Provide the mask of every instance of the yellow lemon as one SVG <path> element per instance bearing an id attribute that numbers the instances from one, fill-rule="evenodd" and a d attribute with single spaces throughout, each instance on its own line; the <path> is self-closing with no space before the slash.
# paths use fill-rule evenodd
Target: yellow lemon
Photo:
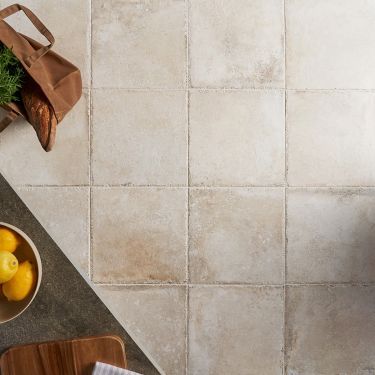
<path id="1" fill-rule="evenodd" d="M 3 284 L 2 288 L 4 296 L 10 301 L 20 301 L 27 297 L 33 289 L 35 285 L 36 281 L 36 271 L 33 265 L 29 261 L 25 261 L 19 265 L 18 270 L 12 279 L 7 282 Z"/>
<path id="2" fill-rule="evenodd" d="M 0 251 L 0 284 L 9 281 L 16 273 L 18 269 L 18 261 L 16 257 L 11 253 L 7 251 Z"/>
<path id="3" fill-rule="evenodd" d="M 0 251 L 7 251 L 13 253 L 16 249 L 20 243 L 20 241 L 19 237 L 16 233 L 9 229 L 4 227 L 0 227 Z"/>

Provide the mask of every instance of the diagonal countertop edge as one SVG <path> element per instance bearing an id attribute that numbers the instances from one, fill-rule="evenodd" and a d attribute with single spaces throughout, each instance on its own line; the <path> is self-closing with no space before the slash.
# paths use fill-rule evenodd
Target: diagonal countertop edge
<path id="1" fill-rule="evenodd" d="M 41 255 L 43 266 L 43 276 L 41 288 L 34 302 L 26 312 L 11 322 L 0 325 L 0 352 L 4 351 L 8 346 L 24 343 L 62 339 L 104 333 L 115 333 L 124 339 L 130 370 L 137 371 L 146 375 L 164 373 L 147 352 L 135 342 L 132 335 L 118 322 L 115 311 L 110 311 L 99 296 L 97 288 L 86 276 L 79 272 L 53 240 L 4 177 L 0 170 L 0 221 L 6 222 L 19 227 L 34 241 Z M 67 278 L 72 290 L 66 287 Z M 101 319 L 96 319 L 99 313 Z"/>

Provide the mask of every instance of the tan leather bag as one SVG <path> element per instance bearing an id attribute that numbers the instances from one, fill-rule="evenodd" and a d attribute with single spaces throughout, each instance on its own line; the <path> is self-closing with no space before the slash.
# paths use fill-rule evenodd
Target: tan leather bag
<path id="1" fill-rule="evenodd" d="M 48 103 L 53 110 L 57 123 L 51 125 L 48 131 L 48 144 L 43 146 L 48 152 L 52 147 L 54 140 L 56 129 L 53 129 L 73 107 L 82 95 L 82 83 L 80 70 L 68 61 L 51 50 L 55 40 L 51 33 L 36 16 L 33 12 L 24 6 L 17 4 L 13 4 L 0 11 L 0 41 L 7 47 L 11 49 L 14 55 L 18 58 L 26 72 L 29 79 L 36 83 L 43 93 Z M 22 34 L 15 31 L 4 19 L 21 10 L 22 10 L 42 35 L 49 41 L 49 45 L 45 46 Z M 38 131 L 34 120 L 28 116 L 26 111 L 21 101 L 19 102 L 13 102 L 2 106 L 7 112 L 6 116 L 0 122 L 0 132 L 3 130 L 18 117 L 22 116 Z"/>

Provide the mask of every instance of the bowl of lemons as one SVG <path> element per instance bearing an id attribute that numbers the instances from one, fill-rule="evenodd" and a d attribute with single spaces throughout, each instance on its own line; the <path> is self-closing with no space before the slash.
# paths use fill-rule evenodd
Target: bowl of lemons
<path id="1" fill-rule="evenodd" d="M 19 229 L 9 224 L 0 222 L 0 324 L 7 322 L 15 318 L 25 311 L 35 297 L 40 287 L 42 271 L 42 266 L 39 252 L 29 237 Z"/>

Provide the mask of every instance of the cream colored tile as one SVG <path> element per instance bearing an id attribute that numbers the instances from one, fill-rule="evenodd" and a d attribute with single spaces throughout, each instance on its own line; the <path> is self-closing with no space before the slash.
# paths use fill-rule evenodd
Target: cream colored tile
<path id="1" fill-rule="evenodd" d="M 92 226 L 93 276 L 95 282 L 181 282 L 185 280 L 186 255 L 186 224 L 187 190 L 180 188 L 94 188 L 93 193 L 92 218 Z"/>
<path id="2" fill-rule="evenodd" d="M 88 184 L 89 180 L 88 172 L 89 164 L 89 143 L 88 104 L 88 96 L 86 92 L 77 104 L 58 127 L 55 147 L 48 154 L 42 149 L 32 126 L 23 120 L 18 120 L 7 128 L 0 136 L 0 169 L 8 180 L 15 185 L 71 185 Z M 1 119 L 5 111 L 1 111 Z"/>
<path id="3" fill-rule="evenodd" d="M 93 4 L 93 83 L 95 87 L 156 88 L 181 88 L 185 86 L 186 74 L 186 53 L 185 0 L 143 0 L 139 1 L 127 0 L 95 0 Z"/>
<path id="4" fill-rule="evenodd" d="M 267 185 L 284 184 L 284 94 L 280 91 L 223 92 L 215 91 L 201 92 L 191 92 L 190 105 L 190 171 L 192 185 Z"/>
<path id="5" fill-rule="evenodd" d="M 168 375 L 178 375 L 185 374 L 185 334 L 186 310 L 185 312 L 186 291 L 185 287 L 145 286 L 119 287 L 99 286 L 99 293 L 101 297 L 123 326 L 127 329 L 129 333 L 151 359 Z"/>
<path id="6" fill-rule="evenodd" d="M 190 289 L 189 360 L 189 374 L 222 375 L 232 374 L 241 375 L 259 375 L 282 374 L 283 320 L 283 293 L 282 288 L 273 288 L 261 287 L 257 288 L 245 287 L 218 287 L 195 287 Z"/>
<path id="7" fill-rule="evenodd" d="M 294 190 L 288 192 L 288 225 L 287 229 L 288 245 L 287 251 L 288 271 L 288 280 L 299 282 L 375 282 L 375 255 L 374 251 L 375 235 L 375 190 L 334 189 Z"/>
<path id="8" fill-rule="evenodd" d="M 89 188 L 67 188 L 61 187 L 53 188 L 37 187 L 31 188 L 19 187 L 16 190 L 19 195 L 56 243 L 82 274 L 88 274 L 89 260 Z"/>
<path id="9" fill-rule="evenodd" d="M 283 247 L 284 219 L 284 188 L 273 188 L 265 189 L 261 188 L 251 189 L 239 188 L 219 189 L 192 189 L 190 197 L 190 218 L 189 222 L 190 238 L 190 272 L 192 282 L 199 283 L 213 282 L 238 283 L 243 282 L 266 283 L 283 283 L 284 253 Z"/>
<path id="10" fill-rule="evenodd" d="M 287 87 L 292 88 L 326 88 L 330 89 L 337 88 L 375 88 L 375 72 L 373 68 L 375 64 L 375 53 L 371 47 L 375 44 L 375 34 L 371 31 L 375 22 L 375 2 L 366 0 L 286 0 L 287 78 Z"/>
<path id="11" fill-rule="evenodd" d="M 287 288 L 287 309 L 286 314 L 287 318 L 286 335 L 286 371 L 288 375 L 300 374 L 307 375 L 356 374 L 361 375 L 374 373 L 375 361 L 374 347 L 375 343 L 375 287 L 347 286 L 302 286 Z"/>
<path id="12" fill-rule="evenodd" d="M 186 93 L 182 92 L 147 92 L 115 90 L 95 90 L 93 96 L 93 168 L 94 184 L 167 185 L 187 185 L 187 130 Z"/>
<path id="13" fill-rule="evenodd" d="M 277 0 L 226 0 L 190 0 L 190 47 L 191 81 L 193 87 L 235 87 L 239 88 L 260 87 L 284 87 L 284 28 L 283 1 Z"/>
<path id="14" fill-rule="evenodd" d="M 51 32 L 54 36 L 56 41 L 53 50 L 69 60 L 81 70 L 84 86 L 88 87 L 90 83 L 90 0 L 48 0 L 48 7 L 45 0 L 23 0 L 21 4 L 26 6 L 34 12 Z M 47 41 L 35 28 L 32 24 L 22 12 L 18 12 L 17 14 L 6 19 L 17 30 L 47 45 Z M 15 2 L 12 0 L 0 0 L 0 9 Z"/>
<path id="15" fill-rule="evenodd" d="M 309 92 L 300 91 L 288 93 L 287 104 L 288 148 L 288 180 L 291 185 L 298 186 L 327 186 L 331 185 L 360 186 L 370 186 L 375 184 L 375 155 L 374 151 L 375 145 L 375 94 L 371 92 L 339 92 Z"/>

